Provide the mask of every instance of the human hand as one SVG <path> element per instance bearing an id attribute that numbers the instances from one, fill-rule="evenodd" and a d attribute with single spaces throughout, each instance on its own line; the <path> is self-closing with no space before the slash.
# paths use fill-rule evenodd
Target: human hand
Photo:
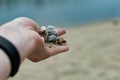
<path id="1" fill-rule="evenodd" d="M 50 48 L 45 45 L 44 38 L 39 35 L 40 30 L 38 28 L 39 26 L 32 20 L 28 18 L 22 17 L 20 18 L 18 18 L 1 26 L 0 29 L 0 35 L 4 37 L 13 43 L 16 47 L 20 54 L 21 60 L 22 61 L 27 57 L 29 59 L 34 62 L 35 62 L 46 59 L 47 58 L 54 55 L 58 54 L 62 52 L 68 51 L 68 46 L 66 44 L 58 46 L 53 46 L 55 47 Z M 63 29 L 59 28 L 57 30 L 57 35 L 60 36 L 66 33 L 67 32 Z"/>

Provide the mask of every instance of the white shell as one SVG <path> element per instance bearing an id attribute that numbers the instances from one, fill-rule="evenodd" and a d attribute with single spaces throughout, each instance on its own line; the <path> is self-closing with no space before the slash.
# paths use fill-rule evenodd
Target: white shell
<path id="1" fill-rule="evenodd" d="M 47 27 L 45 26 L 41 26 L 40 30 L 41 28 L 41 31 L 43 31 L 47 30 Z"/>

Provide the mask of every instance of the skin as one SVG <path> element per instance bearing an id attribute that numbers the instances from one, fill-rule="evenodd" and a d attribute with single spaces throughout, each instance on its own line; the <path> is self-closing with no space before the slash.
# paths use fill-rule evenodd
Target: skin
<path id="1" fill-rule="evenodd" d="M 39 26 L 36 22 L 28 18 L 24 17 L 19 17 L 21 18 L 16 18 L 16 19 L 1 26 L 0 29 L 0 36 L 2 36 L 8 40 L 16 47 L 19 52 L 20 58 L 21 58 L 21 62 L 23 62 L 25 58 L 27 58 L 33 62 L 37 62 L 45 59 L 60 53 L 68 51 L 69 48 L 68 48 L 67 44 L 64 44 L 59 46 L 55 46 L 51 48 L 50 48 L 45 45 L 44 38 L 42 37 L 38 34 L 40 31 L 38 28 Z M 6 56 L 4 51 L 2 50 L 0 50 L 0 68 L 1 66 L 0 71 L 0 80 L 5 80 L 8 76 L 11 70 L 10 63 L 10 62 L 7 56 Z M 66 33 L 67 32 L 63 29 L 59 28 L 57 28 L 57 35 L 60 36 Z"/>

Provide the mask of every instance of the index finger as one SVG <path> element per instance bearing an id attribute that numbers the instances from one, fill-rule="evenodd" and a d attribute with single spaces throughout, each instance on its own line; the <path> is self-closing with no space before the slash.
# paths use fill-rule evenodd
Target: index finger
<path id="1" fill-rule="evenodd" d="M 56 28 L 57 30 L 57 35 L 60 36 L 66 33 L 66 30 L 63 28 Z"/>

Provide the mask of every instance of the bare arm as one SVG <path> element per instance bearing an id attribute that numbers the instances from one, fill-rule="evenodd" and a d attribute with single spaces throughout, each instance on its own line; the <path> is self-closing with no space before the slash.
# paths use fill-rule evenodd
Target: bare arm
<path id="1" fill-rule="evenodd" d="M 10 73 L 11 68 L 9 58 L 8 57 L 3 50 L 0 49 L 0 80 L 6 80 L 6 79 Z"/>
<path id="2" fill-rule="evenodd" d="M 11 42 L 17 49 L 19 53 L 21 61 L 21 62 L 24 61 L 25 58 L 27 58 L 34 62 L 37 62 L 45 59 L 51 56 L 53 56 L 59 53 L 63 52 L 68 51 L 68 47 L 65 43 L 65 45 L 56 46 L 52 48 L 47 47 L 44 42 L 44 38 L 39 35 L 39 31 L 37 23 L 36 24 L 33 20 L 26 18 L 25 18 L 21 17 L 23 18 L 18 18 L 1 26 L 0 29 L 0 36 L 1 36 L 5 38 Z M 7 56 L 3 50 L 0 50 L 0 80 L 3 80 L 7 78 L 11 70 L 10 63 L 10 62 Z M 58 29 L 57 33 L 59 36 L 64 34 L 67 32 L 63 29 Z"/>

